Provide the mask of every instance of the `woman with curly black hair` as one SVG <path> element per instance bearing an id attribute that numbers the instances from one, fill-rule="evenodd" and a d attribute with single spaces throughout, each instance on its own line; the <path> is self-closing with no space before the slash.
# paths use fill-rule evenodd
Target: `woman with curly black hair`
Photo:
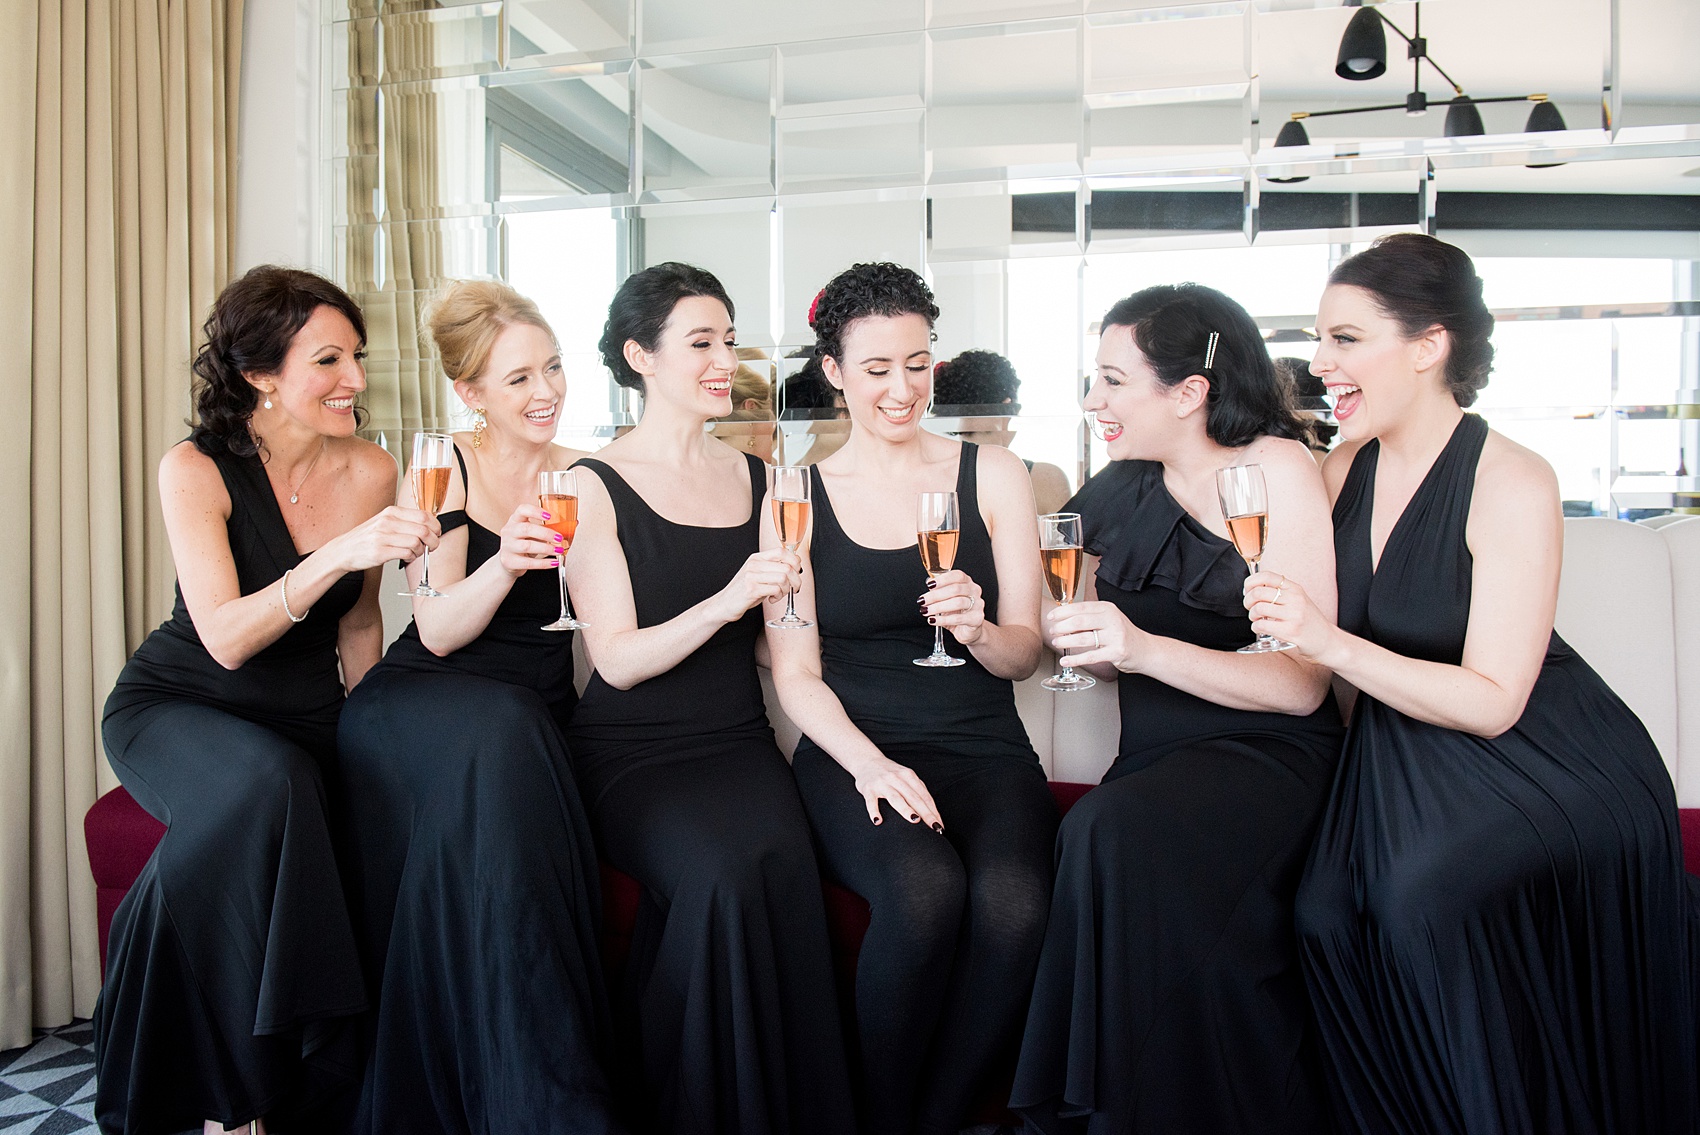
<path id="1" fill-rule="evenodd" d="M 935 367 L 934 402 L 939 408 L 952 407 L 959 415 L 965 406 L 993 411 L 963 418 L 962 429 L 952 432 L 952 436 L 981 445 L 997 445 L 1012 449 L 1015 438 L 1013 417 L 1021 412 L 1021 404 L 1015 400 L 1021 383 L 1010 360 L 994 352 L 976 349 L 965 351 Z M 1029 472 L 1037 511 L 1041 514 L 1055 513 L 1067 500 L 1071 492 L 1067 475 L 1056 465 L 1023 458 L 1023 463 Z"/>
<path id="2" fill-rule="evenodd" d="M 664 262 L 628 277 L 611 304 L 600 351 L 616 382 L 643 394 L 643 415 L 634 430 L 579 463 L 580 524 L 566 568 L 594 671 L 567 729 L 575 764 L 603 858 L 645 885 L 626 978 L 627 1067 L 641 1078 L 643 1129 L 679 1135 L 836 1135 L 854 1127 L 817 863 L 797 789 L 770 729 L 756 666 L 762 603 L 798 586 L 798 558 L 783 549 L 758 550 L 767 482 L 764 463 L 704 433 L 705 422 L 730 413 L 734 354 L 733 304 L 716 277 L 690 265 Z"/>
<path id="3" fill-rule="evenodd" d="M 932 327 L 939 311 L 920 276 L 895 264 L 860 264 L 834 278 L 817 302 L 814 321 L 826 378 L 844 394 L 852 425 L 846 446 L 812 469 L 813 529 L 795 606 L 817 628 L 768 630 L 775 682 L 782 704 L 804 733 L 792 766 L 830 874 L 869 901 L 873 916 L 858 959 L 855 998 L 864 1092 L 863 1129 L 883 1135 L 954 1133 L 1013 1044 L 1022 1020 L 1048 908 L 1056 811 L 1042 770 L 1015 709 L 1012 683 L 1033 673 L 1040 655 L 1038 541 L 1027 471 L 1008 450 L 955 441 L 921 430 L 932 381 Z M 915 543 L 917 493 L 956 490 L 961 522 L 955 569 L 929 582 Z M 962 665 L 917 671 L 910 662 L 933 647 L 932 624 L 948 631 Z"/>
<path id="4" fill-rule="evenodd" d="M 96 1117 L 103 1132 L 144 1135 L 294 1123 L 297 1129 L 323 1129 L 307 1116 L 336 1088 L 358 1077 L 358 1052 L 347 1025 L 368 1003 L 332 847 L 323 770 L 333 758 L 342 701 L 380 656 L 379 569 L 386 560 L 411 559 L 437 537 L 435 523 L 418 509 L 393 507 L 397 465 L 381 448 L 356 438 L 355 398 L 364 387 L 364 323 L 358 306 L 336 285 L 308 272 L 261 265 L 230 284 L 217 299 L 193 365 L 199 425 L 161 460 L 159 480 L 165 523 L 178 574 L 176 610 L 133 655 L 106 704 L 102 739 L 122 783 L 168 830 L 113 918 L 105 983 L 95 1012 Z"/>

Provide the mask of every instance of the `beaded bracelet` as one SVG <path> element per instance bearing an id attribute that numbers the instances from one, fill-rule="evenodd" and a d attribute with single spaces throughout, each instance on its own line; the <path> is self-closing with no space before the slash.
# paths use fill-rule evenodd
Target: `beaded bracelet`
<path id="1" fill-rule="evenodd" d="M 293 569 L 287 569 L 284 574 L 281 581 L 281 591 L 283 607 L 287 616 L 292 623 L 300 623 L 307 617 L 308 611 L 298 616 L 294 614 L 290 607 L 287 592 L 288 579 Z"/>

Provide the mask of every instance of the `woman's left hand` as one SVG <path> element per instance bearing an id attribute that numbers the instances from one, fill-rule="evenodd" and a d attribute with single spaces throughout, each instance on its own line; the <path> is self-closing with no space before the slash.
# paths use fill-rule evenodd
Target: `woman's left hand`
<path id="1" fill-rule="evenodd" d="M 983 637 L 985 625 L 985 607 L 981 587 L 963 571 L 953 570 L 942 574 L 930 583 L 929 590 L 920 597 L 920 606 L 929 623 L 945 628 L 960 645 L 971 646 Z"/>
<path id="2" fill-rule="evenodd" d="M 1062 665 L 1072 667 L 1104 663 L 1124 673 L 1136 673 L 1147 652 L 1151 636 L 1136 626 L 1113 604 L 1106 601 L 1087 601 L 1060 605 L 1046 612 L 1042 620 L 1046 644 L 1057 654 Z"/>
<path id="3" fill-rule="evenodd" d="M 1279 573 L 1260 570 L 1248 577 L 1244 586 L 1244 605 L 1250 613 L 1254 630 L 1292 644 L 1300 656 L 1311 662 L 1319 662 L 1338 634 L 1338 628 L 1313 602 L 1299 583 Z"/>

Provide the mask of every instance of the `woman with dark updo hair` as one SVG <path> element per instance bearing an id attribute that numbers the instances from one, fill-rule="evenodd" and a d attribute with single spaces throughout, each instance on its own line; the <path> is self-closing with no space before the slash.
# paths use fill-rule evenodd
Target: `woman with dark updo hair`
<path id="1" fill-rule="evenodd" d="M 770 728 L 756 665 L 762 603 L 797 587 L 799 562 L 794 552 L 759 550 L 767 467 L 705 432 L 705 422 L 728 415 L 736 357 L 732 302 L 715 276 L 685 264 L 663 263 L 632 275 L 617 290 L 599 347 L 616 382 L 643 394 L 642 418 L 631 431 L 579 464 L 580 518 L 567 571 L 593 672 L 568 728 L 572 754 L 603 858 L 645 886 L 626 976 L 626 1066 L 639 1081 L 643 1129 L 677 1135 L 834 1135 L 854 1128 L 818 869 L 797 789 Z"/>
<path id="2" fill-rule="evenodd" d="M 1298 655 L 1334 672 L 1354 706 L 1342 763 L 1297 900 L 1300 947 L 1340 1127 L 1353 1132 L 1681 1133 L 1697 1130 L 1693 880 L 1685 878 L 1674 793 L 1661 757 L 1640 721 L 1553 629 L 1563 544 L 1557 483 L 1546 462 L 1465 412 L 1489 377 L 1493 320 L 1468 255 L 1429 236 L 1398 233 L 1340 264 L 1321 299 L 1314 371 L 1329 387 L 1343 439 L 1323 469 L 1333 499 L 1340 616 L 1315 603 L 1312 583 L 1265 572 L 1246 581 L 1257 628 L 1296 644 Z"/>
<path id="3" fill-rule="evenodd" d="M 1016 708 L 1012 683 L 1033 673 L 1040 655 L 1038 541 L 1027 471 L 1009 450 L 948 439 L 920 428 L 932 387 L 933 295 L 916 272 L 894 264 L 860 264 L 833 278 L 816 303 L 814 321 L 825 378 L 844 395 L 852 426 L 845 447 L 812 468 L 813 525 L 796 609 L 819 627 L 768 630 L 775 685 L 787 712 L 803 732 L 792 765 L 830 874 L 869 902 L 872 918 L 857 961 L 855 1000 L 863 1082 L 863 1130 L 873 1135 L 954 1134 L 1015 1046 L 1048 909 L 1056 809 Z M 915 542 L 918 493 L 956 490 L 961 529 L 954 569 L 929 580 Z M 961 665 L 917 671 L 911 663 L 934 647 L 931 623 L 945 630 Z"/>
<path id="4" fill-rule="evenodd" d="M 96 1118 L 103 1132 L 139 1135 L 289 1126 L 296 1130 L 324 1130 L 322 1105 L 359 1075 L 359 1053 L 349 1025 L 368 1000 L 332 848 L 323 771 L 331 760 L 343 697 L 379 658 L 383 638 L 377 592 L 382 563 L 410 559 L 437 540 L 435 523 L 418 509 L 393 507 L 397 465 L 381 448 L 356 438 L 356 397 L 364 388 L 365 328 L 360 310 L 340 288 L 312 273 L 262 265 L 228 285 L 215 303 L 193 366 L 199 425 L 160 462 L 159 481 L 166 528 L 179 575 L 174 613 L 134 653 L 106 704 L 102 735 L 113 767 L 132 797 L 169 828 L 113 918 L 105 980 L 94 1018 L 97 1081 Z"/>
<path id="5" fill-rule="evenodd" d="M 1227 466 L 1260 465 L 1268 490 L 1267 562 L 1332 606 L 1333 557 L 1322 481 L 1288 385 L 1278 378 L 1256 324 L 1240 305 L 1213 288 L 1183 284 L 1151 287 L 1115 304 L 1103 319 L 1096 378 L 1086 398 L 1112 461 L 1064 507 L 1081 515 L 1087 561 L 1085 601 L 1057 606 L 1045 618 L 1049 641 L 1064 663 L 1116 682 L 1121 722 L 1119 753 L 1100 784 L 1069 811 L 1057 842 L 1056 891 L 1011 1103 L 1037 1132 L 1304 1135 L 1326 1129 L 1326 1107 L 1293 936 L 1291 904 L 1338 756 L 1342 732 L 1325 669 L 1290 653 L 1237 653 L 1255 638 L 1241 602 L 1247 567 L 1231 542 L 1217 491 L 1217 472 Z"/>

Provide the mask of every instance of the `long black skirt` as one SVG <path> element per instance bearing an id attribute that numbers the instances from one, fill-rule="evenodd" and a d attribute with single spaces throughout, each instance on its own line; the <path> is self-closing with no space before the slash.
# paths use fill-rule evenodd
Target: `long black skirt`
<path id="1" fill-rule="evenodd" d="M 1141 765 L 1123 758 L 1064 818 L 1058 840 L 1058 868 L 1049 924 L 1011 1103 L 1043 1133 L 1178 1135 L 1245 1133 L 1305 1135 L 1328 1128 L 1312 1028 L 1293 936 L 1293 898 L 1337 754 L 1262 736 L 1197 741 Z"/>
<path id="2" fill-rule="evenodd" d="M 592 1135 L 619 1130 L 606 1073 L 610 1025 L 599 955 L 600 902 L 595 851 L 559 730 L 541 697 L 509 683 L 462 674 L 427 674 L 380 666 L 351 694 L 339 728 L 338 794 L 349 803 L 339 827 L 361 951 L 377 1001 L 356 1129 L 360 1132 L 459 1135 L 500 1131 L 560 1130 Z"/>
<path id="3" fill-rule="evenodd" d="M 368 1003 L 334 855 L 322 765 L 331 752 L 329 728 L 315 732 L 307 722 L 271 728 L 199 702 L 133 694 L 121 685 L 109 702 L 102 733 L 113 765 L 134 799 L 169 828 L 114 917 L 109 940 L 107 977 L 95 1012 L 97 1122 L 108 1135 L 157 1135 L 199 1128 L 209 1118 L 231 1127 L 262 1117 L 273 1132 L 321 1132 L 358 1075 L 359 1060 L 353 1020 Z"/>

